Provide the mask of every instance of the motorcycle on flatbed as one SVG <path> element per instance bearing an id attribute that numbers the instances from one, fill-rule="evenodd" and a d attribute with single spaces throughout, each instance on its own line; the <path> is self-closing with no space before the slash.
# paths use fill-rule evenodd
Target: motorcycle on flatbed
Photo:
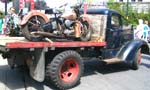
<path id="1" fill-rule="evenodd" d="M 92 28 L 92 32 L 91 39 L 88 41 L 60 41 L 44 42 L 38 41 L 40 42 L 34 42 L 27 40 L 23 37 L 12 37 L 0 36 L 0 53 L 2 53 L 3 58 L 6 58 L 8 62 L 9 66 L 13 67 L 14 65 L 17 66 L 27 66 L 29 69 L 30 76 L 35 80 L 41 82 L 43 82 L 45 79 L 49 81 L 60 90 L 66 90 L 74 87 L 78 85 L 84 71 L 84 64 L 85 64 L 83 60 L 91 60 L 94 58 L 96 59 L 104 62 L 104 64 L 109 64 L 118 63 L 122 62 L 131 68 L 135 70 L 139 69 L 138 68 L 141 63 L 142 57 L 141 58 L 142 53 L 146 54 L 150 53 L 149 45 L 145 41 L 138 39 L 139 40 L 135 40 L 133 37 L 133 32 L 132 28 L 124 28 L 123 25 L 124 20 L 122 16 L 117 12 L 113 10 L 107 9 L 88 8 L 87 10 L 87 14 L 92 20 L 90 24 Z M 25 22 L 22 25 L 28 26 L 29 30 L 32 30 L 30 23 L 32 23 L 31 21 L 35 22 L 39 25 L 44 25 L 44 23 L 42 24 L 33 20 L 40 20 L 38 14 L 36 14 L 36 15 L 30 18 L 30 16 L 28 19 L 28 16 L 24 17 Z M 28 30 L 29 35 L 31 35 L 29 31 Z M 33 15 L 36 13 L 32 13 Z M 83 10 L 80 11 L 83 12 Z M 28 24 L 25 23 L 27 22 Z"/>
<path id="2" fill-rule="evenodd" d="M 32 19 L 27 23 L 24 25 L 22 25 L 22 30 L 24 33 L 25 38 L 30 41 L 40 41 L 44 40 L 45 37 L 47 37 L 54 40 L 59 39 L 65 39 L 74 40 L 74 39 L 82 41 L 89 41 L 91 37 L 92 32 L 90 28 L 89 23 L 87 20 L 83 19 L 83 15 L 79 13 L 81 12 L 79 10 L 81 6 L 82 5 L 79 5 L 72 7 L 76 15 L 76 16 L 75 20 L 69 20 L 60 16 L 64 15 L 62 11 L 55 8 L 49 8 L 45 10 L 45 14 L 51 14 L 55 16 L 53 17 L 51 17 L 47 23 L 41 25 L 38 21 Z M 80 35 L 80 36 L 76 38 L 75 33 L 75 28 L 79 29 Z M 41 20 L 40 16 L 39 18 L 38 16 L 37 19 Z"/>

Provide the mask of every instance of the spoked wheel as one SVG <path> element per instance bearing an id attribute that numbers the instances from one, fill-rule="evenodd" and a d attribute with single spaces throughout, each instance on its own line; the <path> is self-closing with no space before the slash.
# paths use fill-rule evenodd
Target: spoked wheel
<path id="1" fill-rule="evenodd" d="M 82 25 L 81 33 L 80 40 L 83 41 L 89 41 L 91 39 L 92 31 L 89 26 L 90 25 L 86 22 L 83 22 Z"/>
<path id="2" fill-rule="evenodd" d="M 38 35 L 34 34 L 34 32 L 43 31 L 42 26 L 45 22 L 46 23 L 46 21 L 44 21 L 44 19 L 42 17 L 38 16 L 33 16 L 33 17 L 29 19 L 27 23 L 22 27 L 22 30 L 23 34 L 27 40 L 32 41 L 41 41 L 43 39 L 42 35 Z"/>
<path id="3" fill-rule="evenodd" d="M 142 55 L 141 50 L 140 48 L 137 52 L 135 59 L 131 64 L 131 68 L 134 70 L 136 70 L 140 67 L 139 66 L 141 63 Z"/>
<path id="4" fill-rule="evenodd" d="M 69 51 L 65 51 L 55 56 L 53 60 L 51 62 L 47 67 L 47 68 L 46 72 L 48 76 L 54 85 L 58 88 L 62 90 L 65 90 L 71 88 L 75 86 L 79 83 L 81 76 L 83 72 L 83 63 L 81 57 L 78 53 L 74 51 L 68 50 Z"/>

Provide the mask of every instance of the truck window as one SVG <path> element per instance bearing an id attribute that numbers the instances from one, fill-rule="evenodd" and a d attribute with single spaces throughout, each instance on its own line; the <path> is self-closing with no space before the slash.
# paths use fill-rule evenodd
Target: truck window
<path id="1" fill-rule="evenodd" d="M 112 15 L 111 20 L 111 27 L 114 28 L 119 28 L 120 27 L 119 18 L 117 15 Z"/>

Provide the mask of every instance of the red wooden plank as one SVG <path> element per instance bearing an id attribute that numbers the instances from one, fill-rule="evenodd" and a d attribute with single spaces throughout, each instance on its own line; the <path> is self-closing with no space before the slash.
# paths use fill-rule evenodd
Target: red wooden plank
<path id="1" fill-rule="evenodd" d="M 48 42 L 13 42 L 9 43 L 6 43 L 6 48 L 33 48 L 48 47 L 83 47 L 98 46 L 106 46 L 106 42 L 52 42 L 54 43 Z"/>

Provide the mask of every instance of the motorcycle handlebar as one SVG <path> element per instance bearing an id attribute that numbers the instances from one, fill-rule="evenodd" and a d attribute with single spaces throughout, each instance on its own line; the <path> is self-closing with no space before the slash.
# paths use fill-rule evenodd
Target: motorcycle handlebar
<path id="1" fill-rule="evenodd" d="M 66 3 L 62 5 L 57 8 L 60 8 L 64 7 L 68 5 L 68 3 Z"/>

